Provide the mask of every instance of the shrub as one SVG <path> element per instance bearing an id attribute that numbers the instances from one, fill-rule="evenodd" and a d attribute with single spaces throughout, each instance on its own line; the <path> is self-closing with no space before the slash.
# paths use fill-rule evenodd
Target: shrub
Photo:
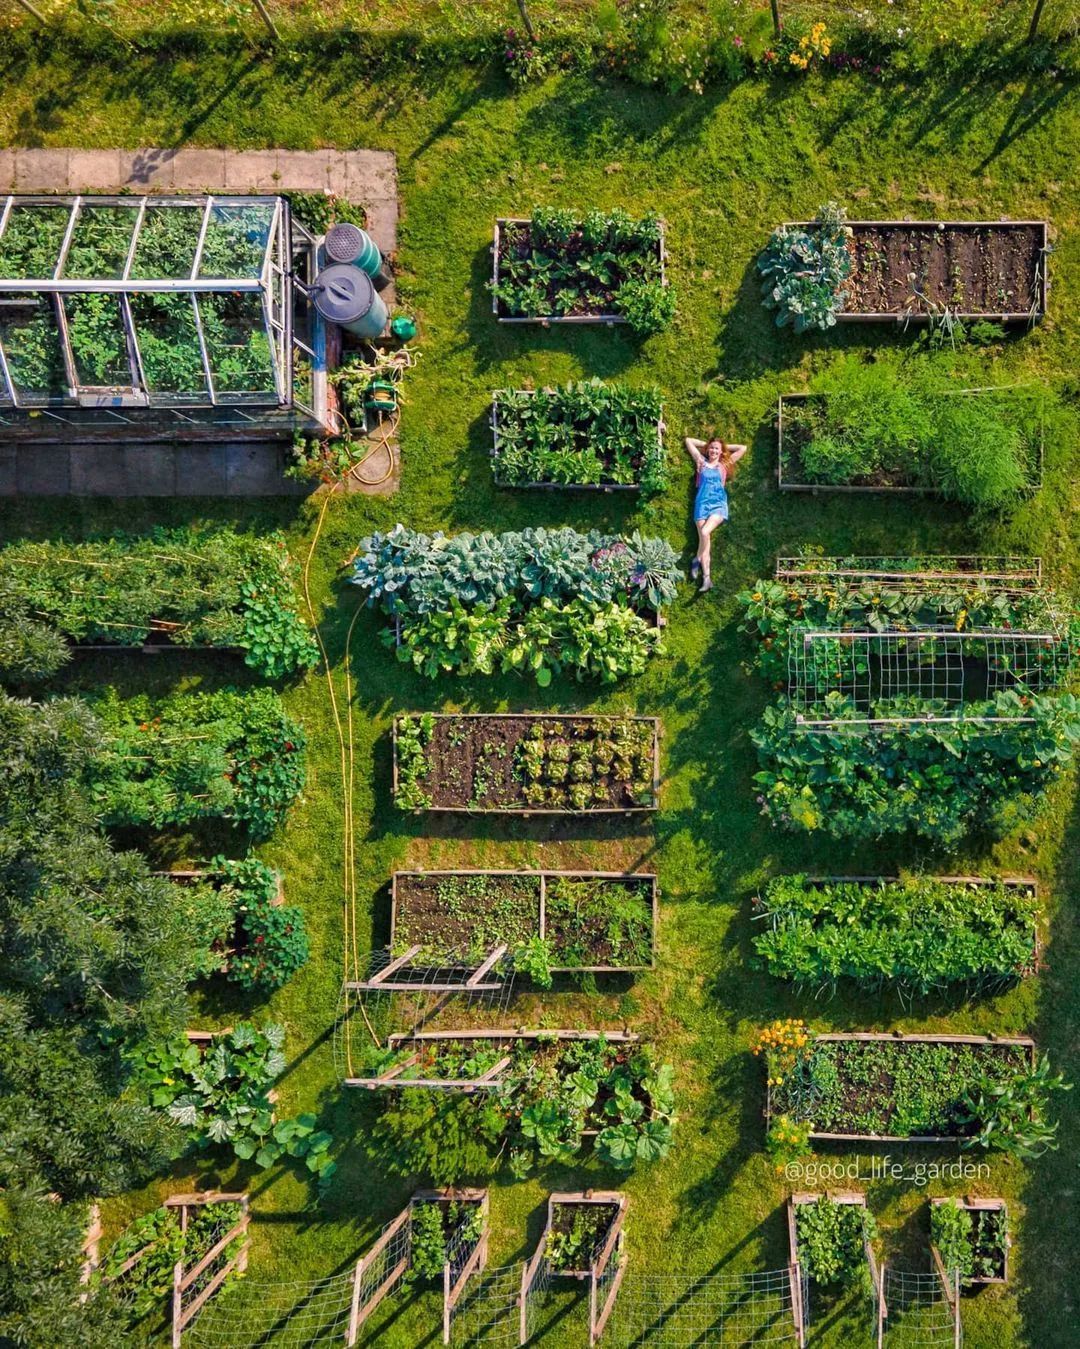
<path id="1" fill-rule="evenodd" d="M 847 244 L 851 232 L 844 211 L 832 202 L 820 209 L 812 225 L 807 228 L 781 226 L 774 231 L 757 264 L 764 281 L 762 288 L 763 302 L 768 309 L 777 309 L 776 326 L 791 324 L 797 334 L 812 328 L 825 330 L 835 325 L 837 313 L 843 309 L 847 295 L 842 285 L 851 273 L 852 259 Z"/>
<path id="2" fill-rule="evenodd" d="M 184 692 L 155 703 L 145 697 L 123 700 L 111 692 L 91 702 L 105 733 L 105 745 L 91 769 L 91 792 L 104 824 L 160 827 L 218 817 L 246 826 L 255 837 L 268 836 L 280 823 L 303 787 L 303 730 L 285 714 L 279 699 L 268 690 L 239 691 L 227 689 L 212 693 Z"/>
<path id="3" fill-rule="evenodd" d="M 276 533 L 256 538 L 223 530 L 176 529 L 140 536 L 117 533 L 106 539 L 83 542 L 19 542 L 0 549 L 0 614 L 6 618 L 10 603 L 22 605 L 42 624 L 71 641 L 141 646 L 155 633 L 165 632 L 178 646 L 241 647 L 248 665 L 270 678 L 315 665 L 319 653 L 312 634 L 299 615 L 284 539 Z"/>
<path id="4" fill-rule="evenodd" d="M 0 1196 L 0 1340 L 5 1346 L 106 1345 L 127 1349 L 126 1324 L 122 1309 L 111 1299 L 80 1283 L 88 1216 L 88 1204 L 58 1201 L 38 1176 L 17 1182 L 8 1170 Z M 4 1139 L 10 1148 L 10 1135 Z"/>

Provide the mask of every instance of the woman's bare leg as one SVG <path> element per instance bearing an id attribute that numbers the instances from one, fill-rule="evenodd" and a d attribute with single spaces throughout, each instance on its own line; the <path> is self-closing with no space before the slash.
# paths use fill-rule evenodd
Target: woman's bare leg
<path id="1" fill-rule="evenodd" d="M 713 532 L 722 521 L 720 516 L 715 515 L 710 517 L 698 528 L 702 541 L 701 549 L 699 555 L 702 566 L 702 591 L 711 590 L 711 537 Z"/>
<path id="2" fill-rule="evenodd" d="M 694 559 L 700 569 L 702 562 L 702 553 L 706 546 L 706 540 L 703 535 L 702 530 L 702 522 L 695 521 L 698 543 L 696 554 Z"/>

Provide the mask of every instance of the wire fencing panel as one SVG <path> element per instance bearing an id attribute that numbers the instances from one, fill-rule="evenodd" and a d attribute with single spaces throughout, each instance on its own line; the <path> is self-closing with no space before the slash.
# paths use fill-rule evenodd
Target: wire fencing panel
<path id="1" fill-rule="evenodd" d="M 520 1341 L 520 1299 L 522 1279 L 522 1265 L 514 1265 L 486 1271 L 469 1283 L 455 1311 L 451 1341 L 455 1345 L 517 1346 Z"/>
<path id="2" fill-rule="evenodd" d="M 938 1274 L 906 1271 L 887 1265 L 884 1270 L 884 1296 L 887 1314 L 884 1320 L 884 1349 L 958 1349 L 962 1342 L 962 1324 L 960 1318 L 959 1299 L 950 1299 Z"/>
<path id="3" fill-rule="evenodd" d="M 662 1275 L 628 1273 L 616 1299 L 603 1341 L 621 1349 L 647 1345 L 655 1349 L 696 1349 L 700 1346 L 779 1345 L 800 1343 L 795 1314 L 795 1289 L 789 1267 L 774 1271 L 744 1274 L 715 1274 L 687 1283 Z"/>
<path id="4" fill-rule="evenodd" d="M 201 1310 L 185 1333 L 186 1343 L 211 1349 L 296 1349 L 331 1343 L 344 1344 L 350 1316 L 354 1276 L 347 1272 L 324 1280 L 292 1283 L 247 1280 L 224 1291 Z"/>

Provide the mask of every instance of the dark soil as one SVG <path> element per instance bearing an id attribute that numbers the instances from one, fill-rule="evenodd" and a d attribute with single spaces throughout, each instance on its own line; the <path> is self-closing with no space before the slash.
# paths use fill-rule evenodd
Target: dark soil
<path id="1" fill-rule="evenodd" d="M 397 877 L 397 908 L 394 941 L 395 950 L 418 942 L 435 953 L 464 959 L 486 953 L 502 943 L 511 946 L 540 932 L 540 876 L 456 875 L 411 875 Z"/>
<path id="2" fill-rule="evenodd" d="M 567 791 L 560 792 L 560 803 L 531 804 L 525 797 L 526 777 L 520 765 L 519 747 L 533 723 L 543 723 L 547 743 L 564 743 L 571 747 L 592 743 L 610 732 L 611 725 L 623 719 L 585 716 L 566 721 L 542 718 L 512 718 L 495 714 L 491 716 L 437 719 L 425 753 L 428 769 L 423 783 L 434 808 L 463 808 L 487 810 L 557 809 L 577 813 Z M 594 801 L 587 810 L 622 810 L 648 803 L 636 802 L 628 783 L 612 773 L 600 780 L 606 789 L 603 801 Z"/>
<path id="3" fill-rule="evenodd" d="M 911 223 L 902 225 L 855 225 L 848 246 L 855 263 L 845 288 L 848 292 L 845 313 L 919 314 L 944 311 L 991 316 L 1029 312 L 1039 297 L 1037 274 L 1043 264 L 1041 226 L 1000 223 L 974 226 Z"/>

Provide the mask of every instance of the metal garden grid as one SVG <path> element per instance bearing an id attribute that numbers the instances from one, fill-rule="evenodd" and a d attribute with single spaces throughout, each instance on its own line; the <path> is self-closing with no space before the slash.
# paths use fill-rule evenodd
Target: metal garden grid
<path id="1" fill-rule="evenodd" d="M 311 281 L 317 240 L 291 213 L 287 199 L 279 196 L 9 196 L 0 199 L 0 430 L 72 431 L 166 424 L 180 435 L 199 426 L 290 424 L 318 428 L 325 417 L 325 342 L 298 277 Z M 297 376 L 301 360 L 311 366 L 310 389 Z"/>

